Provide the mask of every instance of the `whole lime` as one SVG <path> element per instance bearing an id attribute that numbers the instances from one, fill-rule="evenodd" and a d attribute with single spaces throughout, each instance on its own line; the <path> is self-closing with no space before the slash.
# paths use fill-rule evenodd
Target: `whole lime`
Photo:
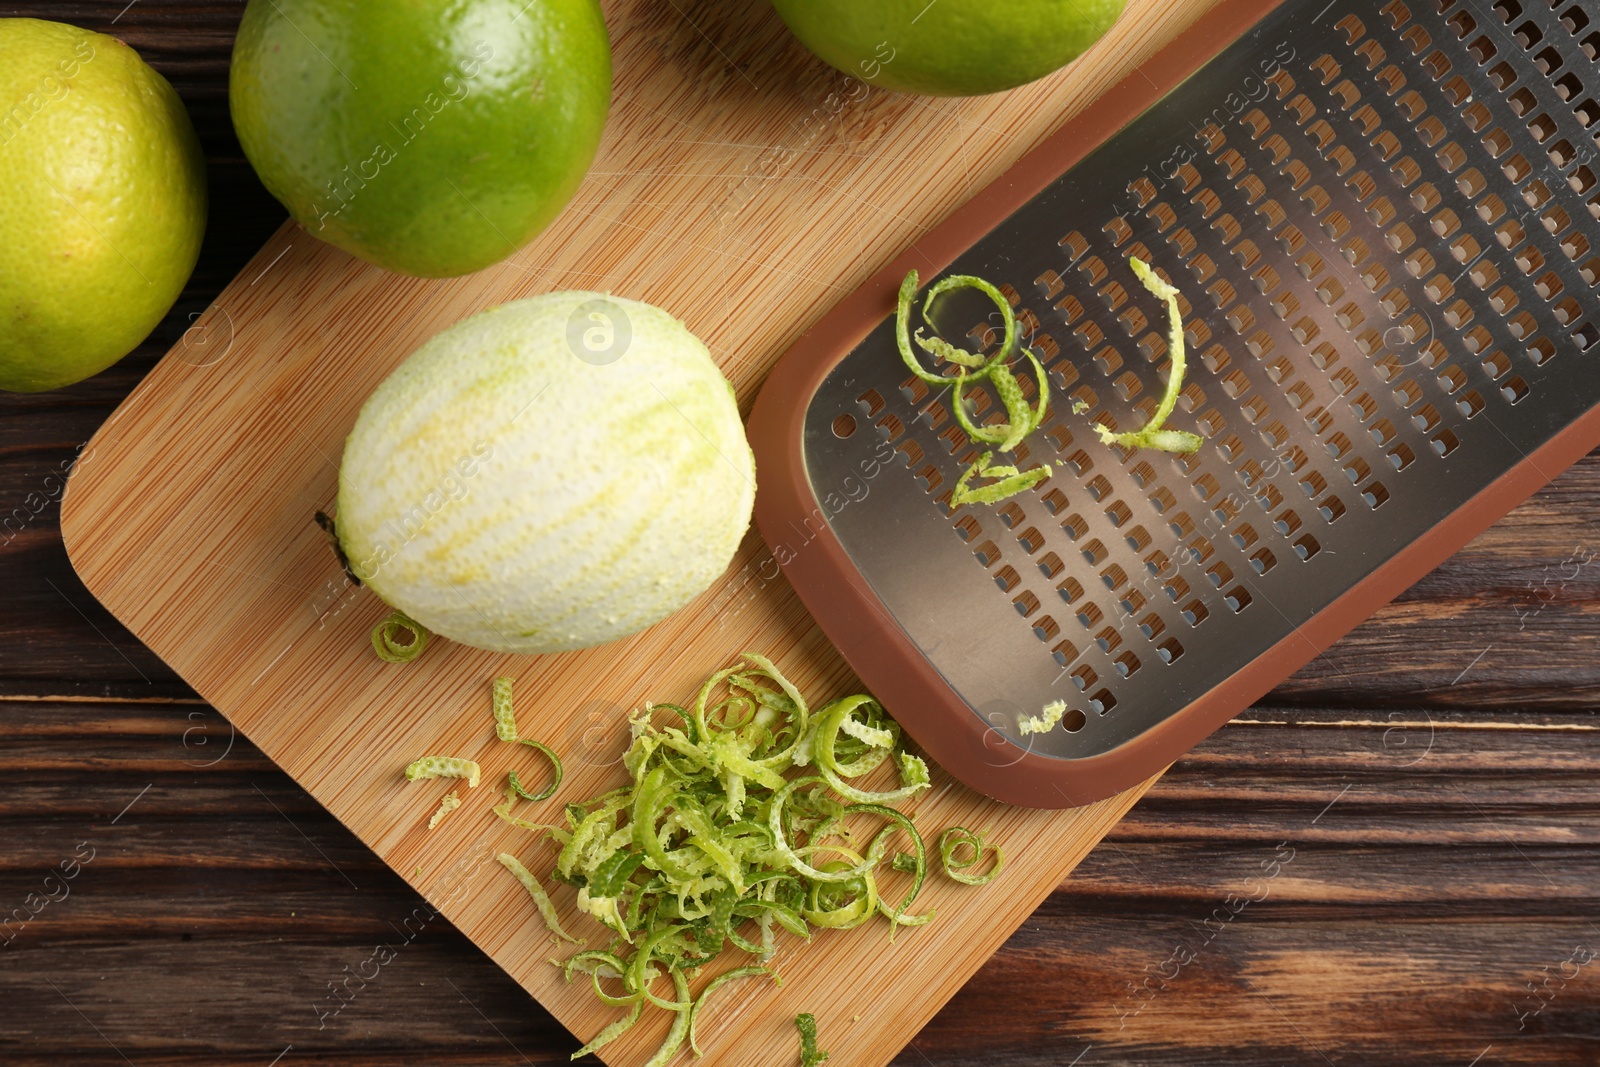
<path id="1" fill-rule="evenodd" d="M 733 390 L 702 343 L 673 316 L 648 304 L 592 292 L 555 292 L 480 312 L 445 330 L 410 355 L 367 399 L 347 440 L 340 469 L 336 525 L 340 547 L 352 572 L 384 601 L 442 636 L 479 648 L 528 654 L 585 648 L 631 634 L 682 607 L 725 571 L 749 524 L 755 491 L 755 471 Z"/>
<path id="2" fill-rule="evenodd" d="M 33 393 L 70 384 L 102 371 L 140 343 L 169 311 L 194 269 L 207 221 L 205 163 L 192 125 L 172 86 L 120 40 L 52 21 L 0 18 L 0 253 L 0 389 Z"/>
<path id="3" fill-rule="evenodd" d="M 230 108 L 242 148 L 265 185 L 310 233 L 386 269 L 419 276 L 444 277 L 471 273 L 511 255 L 549 223 L 575 192 L 596 152 L 609 106 L 612 63 L 606 27 L 596 0 L 458 0 L 446 4 L 411 0 L 249 0 L 238 32 L 230 75 Z"/>
<path id="4" fill-rule="evenodd" d="M 1079 56 L 1104 35 L 1125 9 L 1125 0 L 810 0 L 772 0 L 779 14 L 799 39 L 827 63 L 869 83 L 898 91 L 945 96 L 981 95 L 1010 89 L 1049 74 Z"/>

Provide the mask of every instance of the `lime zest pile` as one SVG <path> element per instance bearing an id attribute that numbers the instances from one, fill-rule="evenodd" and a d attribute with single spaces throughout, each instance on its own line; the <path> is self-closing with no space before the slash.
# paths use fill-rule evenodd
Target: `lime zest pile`
<path id="1" fill-rule="evenodd" d="M 1094 426 L 1102 443 L 1136 449 L 1147 448 L 1176 453 L 1193 453 L 1203 445 L 1203 439 L 1193 433 L 1163 429 L 1166 420 L 1172 414 L 1181 392 L 1186 369 L 1186 342 L 1177 288 L 1164 280 L 1147 264 L 1136 257 L 1130 257 L 1129 265 L 1147 290 L 1167 302 L 1169 323 L 1169 345 L 1172 370 L 1161 402 L 1145 426 L 1136 432 L 1114 433 L 1102 425 Z"/>
<path id="2" fill-rule="evenodd" d="M 1019 722 L 1019 733 L 1023 736 L 1047 733 L 1061 721 L 1067 709 L 1065 702 L 1057 700 L 1048 704 L 1041 710 L 1041 715 L 1021 718 Z"/>
<path id="3" fill-rule="evenodd" d="M 513 704 L 513 679 L 505 676 L 494 679 L 492 687 L 492 708 L 496 723 L 496 733 L 499 740 L 527 745 L 540 751 L 552 764 L 552 779 L 546 787 L 537 793 L 529 792 L 522 784 L 515 769 L 510 770 L 508 788 L 524 800 L 537 802 L 547 799 L 557 791 L 564 777 L 564 767 L 557 753 L 545 744 L 535 739 L 520 737 L 516 726 Z"/>
<path id="4" fill-rule="evenodd" d="M 903 281 L 899 293 L 896 324 L 897 345 L 904 362 L 916 377 L 930 385 L 953 387 L 952 407 L 956 420 L 973 444 L 990 446 L 1002 453 L 1014 452 L 1026 438 L 1040 428 L 1048 412 L 1049 378 L 1036 355 L 1025 346 L 1021 349 L 1037 382 L 1038 399 L 1031 409 L 1020 382 L 1009 366 L 1017 344 L 1017 321 L 1009 301 L 993 284 L 971 275 L 949 275 L 928 288 L 922 308 L 923 319 L 928 320 L 934 301 L 940 296 L 958 288 L 973 288 L 989 296 L 1001 313 L 1004 325 L 1002 341 L 994 355 L 987 357 L 967 351 L 939 337 L 924 337 L 921 327 L 914 334 L 915 343 L 929 356 L 958 368 L 955 374 L 946 376 L 927 370 L 912 348 L 911 315 L 919 280 L 918 272 L 912 270 Z M 959 479 L 952 493 L 952 506 L 1003 501 L 1035 487 L 1050 476 L 1051 468 L 1047 464 L 1023 473 L 1008 465 L 992 466 L 993 452 L 985 452 Z M 983 426 L 974 423 L 966 408 L 964 392 L 968 385 L 986 382 L 992 385 L 1006 413 L 1006 420 Z M 987 479 L 989 483 L 974 489 L 973 478 Z"/>
<path id="5" fill-rule="evenodd" d="M 480 766 L 474 761 L 457 757 L 435 756 L 425 756 L 410 764 L 404 771 L 406 781 L 415 781 L 439 778 L 466 779 L 470 788 L 476 788 L 479 783 L 481 772 Z"/>
<path id="6" fill-rule="evenodd" d="M 942 865 L 947 876 L 955 881 L 972 886 L 986 885 L 997 877 L 1003 867 L 1004 857 L 1000 846 L 984 842 L 987 831 L 974 832 L 962 827 L 951 827 L 942 832 L 938 840 L 938 847 Z M 984 874 L 967 873 L 981 866 L 986 853 L 992 853 L 992 864 Z M 970 855 L 964 858 L 956 854 L 963 848 L 972 850 Z"/>
<path id="7" fill-rule="evenodd" d="M 379 658 L 389 663 L 409 663 L 418 658 L 425 649 L 431 636 L 429 631 L 400 611 L 395 611 L 375 627 L 371 635 L 372 647 Z M 411 633 L 411 640 L 407 642 L 400 639 L 401 633 Z"/>
<path id="8" fill-rule="evenodd" d="M 818 1049 L 817 1021 L 812 1013 L 803 1013 L 796 1016 L 795 1023 L 801 1037 L 801 1067 L 816 1067 L 829 1058 L 829 1053 Z"/>
<path id="9" fill-rule="evenodd" d="M 462 802 L 457 792 L 453 790 L 442 799 L 438 808 L 429 821 L 427 827 L 430 831 L 434 829 L 452 812 L 459 808 Z"/>
<path id="10" fill-rule="evenodd" d="M 900 726 L 868 695 L 848 696 L 812 712 L 803 694 L 766 657 L 748 654 L 706 680 L 690 705 L 647 704 L 629 717 L 632 740 L 623 760 L 630 782 L 583 802 L 566 804 L 561 825 L 534 824 L 512 814 L 521 792 L 507 788 L 496 817 L 546 838 L 559 849 L 550 877 L 577 888 L 577 907 L 611 932 L 610 944 L 556 961 L 568 983 L 586 974 L 597 999 L 628 1014 L 608 1024 L 578 1055 L 595 1051 L 627 1032 L 650 1006 L 676 1013 L 667 1039 L 648 1063 L 661 1067 L 686 1043 L 698 1054 L 698 1028 L 711 995 L 736 978 L 780 978 L 763 964 L 774 955 L 780 930 L 808 940 L 815 929 L 850 929 L 884 918 L 889 933 L 933 920 L 933 911 L 911 911 L 929 873 L 928 849 L 913 821 L 890 804 L 930 789 L 930 771 L 924 759 L 906 750 Z M 551 933 L 566 938 L 539 880 L 508 855 L 500 860 L 527 888 Z M 689 983 L 730 946 L 757 958 L 755 964 L 726 969 L 693 995 Z M 878 879 L 898 873 L 909 875 L 909 888 L 884 900 Z M 869 789 L 863 779 L 881 768 L 893 768 L 897 783 Z"/>

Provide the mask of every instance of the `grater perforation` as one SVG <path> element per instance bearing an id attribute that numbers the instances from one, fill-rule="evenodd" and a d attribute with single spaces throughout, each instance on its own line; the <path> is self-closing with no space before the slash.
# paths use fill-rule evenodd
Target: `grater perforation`
<path id="1" fill-rule="evenodd" d="M 1310 658 L 1326 612 L 1600 405 L 1595 287 L 1600 278 L 1600 194 L 1594 175 L 1600 124 L 1591 17 L 1566 0 L 1504 0 L 1485 10 L 1454 0 L 1286 0 L 1185 82 L 1007 214 L 998 212 L 946 269 L 994 280 L 1048 374 L 1053 404 L 1043 427 L 1010 460 L 1023 470 L 1048 462 L 1054 473 L 1030 492 L 998 506 L 952 507 L 952 486 L 979 454 L 950 414 L 951 396 L 905 374 L 882 303 L 817 378 L 784 456 L 844 560 L 815 573 L 863 582 L 862 601 L 914 656 L 924 694 L 960 727 L 927 714 L 930 727 L 982 739 L 981 751 L 953 756 L 988 791 L 1057 806 L 1110 792 L 1098 766 L 1157 769 L 1121 753 L 1168 751 L 1150 741 L 1271 656 Z M 1190 367 L 1172 423 L 1206 439 L 1199 453 L 1177 456 L 1101 445 L 1091 424 L 1130 429 L 1149 421 L 1172 370 L 1164 313 L 1125 268 L 1135 255 L 1178 286 Z M 1001 342 L 996 310 L 975 292 L 951 292 L 933 309 L 931 327 L 988 353 Z M 804 576 L 822 564 L 802 556 L 789 570 L 823 624 L 860 625 L 830 611 Z M 1055 700 L 1068 706 L 1059 728 L 1028 737 L 1018 724 Z M 869 470 L 873 481 L 859 505 L 831 507 L 843 484 Z M 1003 422 L 1006 413 L 979 389 L 967 410 L 978 424 Z M 870 685 L 899 691 L 888 665 L 851 658 Z M 764 533 L 779 542 L 796 517 L 761 515 Z M 891 707 L 917 738 L 920 711 Z"/>

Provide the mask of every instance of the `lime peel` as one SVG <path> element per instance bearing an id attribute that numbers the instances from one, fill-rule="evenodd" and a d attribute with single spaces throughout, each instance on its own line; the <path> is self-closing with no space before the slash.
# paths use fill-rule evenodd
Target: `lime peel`
<path id="1" fill-rule="evenodd" d="M 1004 334 L 996 354 L 987 358 L 962 349 L 937 336 L 924 337 L 920 327 L 915 334 L 916 344 L 932 356 L 960 369 L 948 377 L 926 370 L 911 348 L 910 319 L 920 277 L 914 269 L 904 278 L 899 293 L 896 320 L 897 345 L 904 362 L 917 378 L 931 385 L 953 387 L 952 408 L 958 424 L 973 443 L 992 446 L 1003 454 L 1015 451 L 1027 437 L 1039 429 L 1049 410 L 1049 378 L 1037 356 L 1025 345 L 1021 349 L 1037 381 L 1038 400 L 1030 407 L 1021 383 L 1009 366 L 1017 340 L 1017 319 L 1008 299 L 992 283 L 971 275 L 949 275 L 928 288 L 922 307 L 923 319 L 929 319 L 936 298 L 958 288 L 975 288 L 993 301 L 1003 317 Z M 1030 490 L 1051 476 L 1053 470 L 1047 463 L 1024 473 L 1009 465 L 991 466 L 992 452 L 985 452 L 959 479 L 950 497 L 952 506 L 997 503 Z M 984 426 L 975 424 L 965 405 L 964 391 L 969 384 L 986 382 L 993 386 L 1007 415 L 1004 421 Z M 973 489 L 973 478 L 991 479 L 989 484 Z"/>
<path id="2" fill-rule="evenodd" d="M 509 772 L 509 789 L 524 800 L 537 802 L 547 799 L 557 791 L 564 777 L 564 769 L 561 759 L 553 749 L 538 740 L 520 737 L 515 720 L 513 697 L 513 679 L 508 677 L 494 678 L 492 689 L 492 708 L 496 723 L 496 732 L 499 740 L 524 744 L 540 751 L 552 764 L 553 773 L 551 783 L 538 793 L 532 793 L 523 786 L 515 769 Z"/>
<path id="3" fill-rule="evenodd" d="M 986 831 L 973 832 L 963 827 L 950 827 L 941 833 L 938 844 L 941 861 L 947 877 L 967 885 L 978 886 L 987 884 L 999 875 L 1005 860 L 1000 846 L 985 842 Z M 993 862 L 984 874 L 969 873 L 972 869 L 980 866 L 986 853 L 992 853 Z M 971 850 L 971 856 L 964 858 L 957 853 L 963 848 Z"/>
<path id="4" fill-rule="evenodd" d="M 1174 410 L 1182 389 L 1186 368 L 1186 344 L 1178 289 L 1160 277 L 1148 264 L 1136 257 L 1130 257 L 1129 266 L 1147 290 L 1167 303 L 1169 324 L 1169 345 L 1172 368 L 1163 397 L 1156 410 L 1143 428 L 1137 431 L 1116 433 L 1097 423 L 1095 430 L 1102 443 L 1129 448 L 1149 448 L 1176 453 L 1192 453 L 1202 447 L 1203 439 L 1190 432 L 1162 430 L 1164 423 Z"/>
<path id="5" fill-rule="evenodd" d="M 425 756 L 410 764 L 404 771 L 406 781 L 413 781 L 440 778 L 466 779 L 470 788 L 475 788 L 480 783 L 481 767 L 474 761 L 457 757 L 435 756 Z"/>
<path id="6" fill-rule="evenodd" d="M 1019 733 L 1024 736 L 1047 733 L 1060 723 L 1067 709 L 1064 701 L 1058 700 L 1045 705 L 1039 716 L 1024 717 L 1019 722 Z"/>
<path id="7" fill-rule="evenodd" d="M 400 611 L 395 611 L 375 627 L 371 635 L 372 646 L 379 658 L 389 663 L 409 663 L 418 658 L 426 648 L 430 637 L 429 631 Z M 400 634 L 410 632 L 413 638 L 408 642 L 400 641 Z"/>
<path id="8" fill-rule="evenodd" d="M 564 940 L 582 945 L 582 940 L 567 933 L 562 926 L 553 904 L 537 877 L 522 864 L 517 858 L 506 853 L 502 853 L 497 856 L 498 861 L 522 883 L 533 900 L 549 931 Z"/>
<path id="9" fill-rule="evenodd" d="M 456 792 L 452 791 L 442 799 L 438 808 L 431 817 L 427 825 L 428 830 L 433 830 L 452 812 L 461 806 L 462 800 Z"/>
<path id="10" fill-rule="evenodd" d="M 697 1028 L 706 1004 L 713 993 L 723 986 L 738 979 L 764 977 L 772 979 L 775 985 L 781 987 L 782 979 L 777 973 L 760 966 L 747 966 L 730 970 L 718 976 L 708 983 L 696 999 L 689 1012 L 688 1037 L 690 1048 L 696 1056 L 703 1054 L 697 1040 Z"/>
<path id="11" fill-rule="evenodd" d="M 817 1021 L 812 1013 L 803 1013 L 796 1016 L 795 1023 L 801 1037 L 801 1067 L 816 1067 L 829 1058 L 829 1053 L 818 1049 Z"/>
<path id="12" fill-rule="evenodd" d="M 992 465 L 993 454 L 985 451 L 958 480 L 951 499 L 952 506 L 961 506 L 971 503 L 991 504 L 1001 502 L 1028 490 L 1041 483 L 1051 476 L 1052 470 L 1048 465 L 1021 472 L 1013 465 Z M 973 487 L 971 482 L 974 477 L 993 479 L 989 484 Z"/>

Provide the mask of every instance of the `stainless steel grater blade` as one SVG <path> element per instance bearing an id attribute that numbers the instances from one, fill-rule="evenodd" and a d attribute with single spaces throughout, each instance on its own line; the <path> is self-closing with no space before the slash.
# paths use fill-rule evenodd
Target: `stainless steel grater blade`
<path id="1" fill-rule="evenodd" d="M 764 481 L 757 519 L 776 557 L 820 623 L 908 731 L 957 777 L 1000 800 L 1059 808 L 1108 796 L 1156 773 L 1600 441 L 1600 101 L 1600 12 L 1587 0 L 1291 0 L 1223 3 L 1188 37 L 1063 130 L 812 329 L 775 369 L 750 422 Z M 1056 473 L 1038 489 L 998 506 L 949 507 L 950 490 L 977 452 L 951 418 L 949 400 L 909 376 L 894 346 L 894 290 L 907 268 L 932 263 L 1001 283 L 1052 378 L 1051 417 L 1018 455 L 1021 468 L 1049 462 Z M 1183 290 L 1190 370 L 1171 427 L 1202 433 L 1207 444 L 1190 457 L 1102 446 L 1091 422 L 1134 430 L 1156 406 L 1168 369 L 1164 311 L 1125 266 L 1130 254 L 1144 258 Z M 936 326 L 949 339 L 995 344 L 991 305 L 950 297 L 936 309 Z M 1061 726 L 1028 738 L 1016 725 L 1058 699 L 1070 708 Z M 1138 87 L 1147 72 L 1172 83 L 1194 71 L 1157 102 Z"/>

